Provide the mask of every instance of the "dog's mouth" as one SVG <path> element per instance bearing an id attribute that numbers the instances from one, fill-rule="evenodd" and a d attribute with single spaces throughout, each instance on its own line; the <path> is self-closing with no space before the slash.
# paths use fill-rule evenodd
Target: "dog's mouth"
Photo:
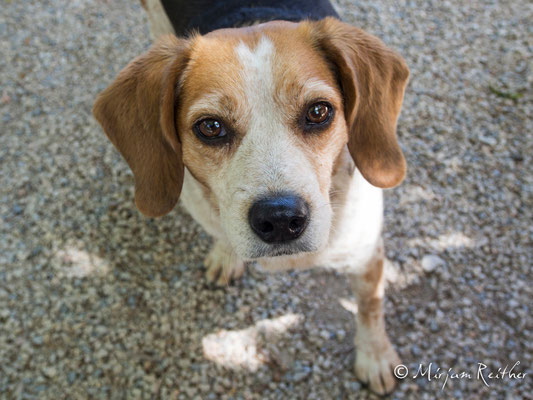
<path id="1" fill-rule="evenodd" d="M 254 260 L 264 258 L 272 258 L 286 256 L 294 256 L 302 253 L 306 253 L 311 252 L 317 250 L 305 242 L 296 242 L 294 243 L 287 243 L 271 245 L 261 246 L 261 248 L 254 249 L 250 257 L 251 260 Z"/>

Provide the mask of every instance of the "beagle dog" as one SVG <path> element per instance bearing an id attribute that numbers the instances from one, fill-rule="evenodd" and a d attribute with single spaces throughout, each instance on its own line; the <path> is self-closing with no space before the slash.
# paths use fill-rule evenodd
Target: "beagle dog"
<path id="1" fill-rule="evenodd" d="M 345 272 L 358 303 L 355 372 L 358 378 L 379 394 L 390 393 L 396 382 L 392 368 L 401 363 L 386 334 L 382 306 L 384 291 L 384 251 L 381 237 L 382 221 L 382 188 L 393 188 L 403 180 L 407 165 L 397 140 L 396 126 L 409 73 L 405 60 L 372 35 L 340 21 L 328 1 L 300 1 L 232 0 L 227 2 L 204 0 L 198 2 L 143 0 L 156 42 L 147 52 L 134 59 L 97 98 L 93 111 L 108 137 L 130 166 L 135 178 L 135 203 L 143 214 L 150 217 L 166 215 L 180 199 L 187 210 L 216 241 L 205 261 L 207 280 L 224 284 L 242 275 L 247 262 L 257 262 L 267 270 L 324 266 Z"/>

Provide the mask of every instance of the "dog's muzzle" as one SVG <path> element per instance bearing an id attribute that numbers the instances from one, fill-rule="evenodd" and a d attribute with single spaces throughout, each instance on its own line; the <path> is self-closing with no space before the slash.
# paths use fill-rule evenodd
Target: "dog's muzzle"
<path id="1" fill-rule="evenodd" d="M 310 212 L 308 204 L 300 197 L 293 195 L 275 195 L 258 200 L 251 205 L 248 217 L 250 226 L 256 235 L 264 242 L 271 244 L 280 244 L 289 242 L 294 240 L 301 236 L 308 225 Z"/>

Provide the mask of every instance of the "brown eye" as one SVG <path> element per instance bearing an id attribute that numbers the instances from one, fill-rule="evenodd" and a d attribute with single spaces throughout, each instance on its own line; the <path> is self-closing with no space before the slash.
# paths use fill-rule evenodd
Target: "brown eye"
<path id="1" fill-rule="evenodd" d="M 215 119 L 207 118 L 209 119 L 204 119 L 195 124 L 195 130 L 198 135 L 205 139 L 213 139 L 222 137 L 226 135 L 225 130 L 221 122 Z"/>
<path id="2" fill-rule="evenodd" d="M 331 113 L 332 108 L 329 104 L 322 102 L 311 105 L 307 111 L 306 118 L 306 122 L 311 125 L 316 124 L 323 124 L 329 120 Z"/>

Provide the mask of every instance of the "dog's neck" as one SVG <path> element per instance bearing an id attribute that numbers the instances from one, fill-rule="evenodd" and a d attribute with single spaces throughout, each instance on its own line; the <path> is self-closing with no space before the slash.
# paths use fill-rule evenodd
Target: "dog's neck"
<path id="1" fill-rule="evenodd" d="M 174 0 L 162 0 L 165 11 L 174 28 L 177 36 L 185 36 L 193 32 L 204 34 L 217 29 L 230 28 L 251 25 L 258 22 L 266 22 L 276 20 L 284 20 L 296 22 L 306 19 L 317 20 L 330 16 L 339 17 L 329 0 L 316 0 L 312 1 L 304 0 L 228 0 L 221 1 L 211 0 L 196 1 Z"/>

